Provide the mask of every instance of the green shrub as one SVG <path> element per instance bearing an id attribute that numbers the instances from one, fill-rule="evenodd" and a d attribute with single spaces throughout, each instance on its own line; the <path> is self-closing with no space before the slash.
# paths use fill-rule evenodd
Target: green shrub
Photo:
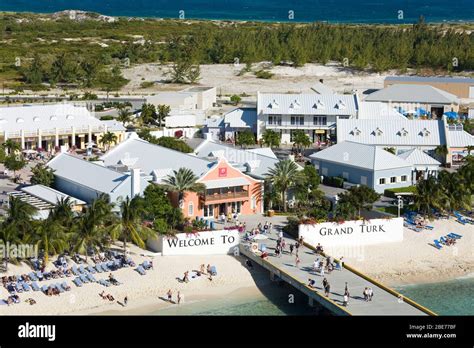
<path id="1" fill-rule="evenodd" d="M 257 78 L 266 79 L 270 79 L 272 78 L 274 74 L 268 71 L 264 70 L 260 70 L 254 73 Z"/>
<path id="2" fill-rule="evenodd" d="M 342 188 L 344 183 L 344 179 L 340 177 L 324 177 L 323 182 L 324 185 L 340 188 Z"/>
<path id="3" fill-rule="evenodd" d="M 114 118 L 113 116 L 107 115 L 105 116 L 100 117 L 100 120 L 103 121 L 113 120 Z"/>
<path id="4" fill-rule="evenodd" d="M 145 81 L 141 83 L 140 86 L 142 88 L 148 88 L 153 87 L 154 83 L 153 81 Z"/>

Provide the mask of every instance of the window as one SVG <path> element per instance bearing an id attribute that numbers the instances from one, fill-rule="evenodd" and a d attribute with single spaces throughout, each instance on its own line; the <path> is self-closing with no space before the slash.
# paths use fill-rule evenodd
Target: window
<path id="1" fill-rule="evenodd" d="M 212 205 L 205 205 L 204 208 L 204 217 L 213 217 L 214 215 L 214 205 L 210 204 Z"/>
<path id="2" fill-rule="evenodd" d="M 282 121 L 282 120 L 281 116 L 268 116 L 268 124 L 271 125 L 281 125 Z"/>
<path id="3" fill-rule="evenodd" d="M 343 178 L 347 180 L 349 180 L 349 173 L 347 172 L 343 172 Z"/>
<path id="4" fill-rule="evenodd" d="M 386 179 L 384 178 L 379 178 L 379 185 L 385 185 L 386 181 Z"/>
<path id="5" fill-rule="evenodd" d="M 189 202 L 188 207 L 188 216 L 193 216 L 194 214 L 194 207 L 193 202 Z"/>
<path id="6" fill-rule="evenodd" d="M 304 125 L 304 116 L 292 116 L 290 120 L 292 126 L 293 125 Z"/>
<path id="7" fill-rule="evenodd" d="M 313 119 L 313 125 L 318 125 L 325 126 L 327 123 L 327 117 L 325 116 L 321 117 L 317 116 L 314 116 Z"/>
<path id="8" fill-rule="evenodd" d="M 367 187 L 367 177 L 365 176 L 361 176 L 361 178 L 360 182 L 362 185 L 366 185 Z"/>
<path id="9" fill-rule="evenodd" d="M 407 180 L 407 176 L 406 175 L 402 175 L 401 178 L 401 182 L 406 182 Z"/>
<path id="10" fill-rule="evenodd" d="M 233 202 L 231 203 L 230 204 L 232 213 L 241 213 L 241 202 Z"/>
<path id="11" fill-rule="evenodd" d="M 391 177 L 390 179 L 390 183 L 396 183 L 397 182 L 396 178 L 397 179 L 396 177 Z"/>

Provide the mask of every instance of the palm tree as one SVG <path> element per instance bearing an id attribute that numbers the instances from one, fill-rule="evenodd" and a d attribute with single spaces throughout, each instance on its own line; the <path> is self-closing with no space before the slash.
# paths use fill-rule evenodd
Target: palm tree
<path id="1" fill-rule="evenodd" d="M 50 211 L 49 217 L 56 221 L 63 226 L 67 228 L 71 227 L 73 221 L 74 215 L 72 208 L 72 202 L 69 196 L 65 198 L 63 197 L 59 200 L 57 202 L 54 208 Z"/>
<path id="2" fill-rule="evenodd" d="M 270 147 L 271 148 L 278 147 L 280 144 L 280 134 L 275 131 L 268 129 L 263 133 L 262 139 L 263 137 L 264 144 Z"/>
<path id="3" fill-rule="evenodd" d="M 293 142 L 294 144 L 297 148 L 299 153 L 302 153 L 304 148 L 306 148 L 310 146 L 311 145 L 311 141 L 304 131 L 300 130 L 296 130 L 293 134 Z"/>
<path id="4" fill-rule="evenodd" d="M 165 105 L 159 104 L 157 110 L 157 117 L 159 124 L 160 128 L 162 125 L 162 123 L 169 114 L 171 110 L 170 106 L 169 105 Z"/>
<path id="5" fill-rule="evenodd" d="M 285 160 L 279 162 L 275 164 L 275 167 L 270 169 L 266 175 L 275 188 L 280 190 L 283 203 L 284 212 L 288 211 L 287 210 L 287 193 L 288 189 L 292 187 L 297 181 L 299 177 L 298 167 L 293 161 L 289 160 Z"/>
<path id="6" fill-rule="evenodd" d="M 127 241 L 131 241 L 141 248 L 145 248 L 145 242 L 147 238 L 155 236 L 155 232 L 151 229 L 143 225 L 142 226 L 141 215 L 143 213 L 144 207 L 142 203 L 142 199 L 138 196 L 131 199 L 127 196 L 124 201 L 123 199 L 120 205 L 120 218 L 114 223 L 112 225 L 110 229 L 110 234 L 113 240 L 122 239 L 123 242 L 124 256 L 126 255 L 127 247 Z"/>
<path id="7" fill-rule="evenodd" d="M 76 219 L 73 229 L 73 249 L 74 251 L 85 255 L 87 263 L 88 252 L 89 248 L 94 248 L 101 245 L 103 233 L 104 231 L 101 219 L 103 217 L 97 209 L 97 206 L 91 205 L 91 207 L 86 210 L 86 212 Z"/>
<path id="8" fill-rule="evenodd" d="M 431 175 L 428 179 L 419 181 L 416 186 L 416 189 L 413 197 L 414 199 L 414 205 L 417 210 L 426 216 L 432 216 L 433 214 L 432 209 L 438 209 L 445 212 L 445 206 L 446 198 L 436 178 Z"/>
<path id="9" fill-rule="evenodd" d="M 110 147 L 110 144 L 117 144 L 117 136 L 116 134 L 109 131 L 105 133 L 104 133 L 101 138 L 99 142 L 102 143 L 105 148 L 106 151 L 108 151 Z"/>
<path id="10" fill-rule="evenodd" d="M 37 209 L 31 205 L 23 201 L 19 198 L 14 196 L 10 196 L 9 205 L 7 212 L 7 218 L 4 223 L 5 226 L 11 226 L 19 232 L 22 237 L 30 231 L 32 226 L 31 223 L 33 217 L 36 213 Z"/>
<path id="11" fill-rule="evenodd" d="M 438 181 L 443 193 L 444 200 L 443 201 L 446 210 L 452 211 L 460 209 L 471 209 L 471 194 L 469 185 L 465 181 L 464 177 L 460 174 L 458 172 L 450 173 L 446 171 L 443 171 L 439 173 Z"/>
<path id="12" fill-rule="evenodd" d="M 446 163 L 446 157 L 448 154 L 448 149 L 446 145 L 440 145 L 436 147 L 435 150 L 434 149 L 436 155 L 441 159 L 442 163 Z"/>
<path id="13" fill-rule="evenodd" d="M 131 118 L 132 114 L 127 108 L 120 108 L 116 119 L 120 122 L 125 126 L 126 124 L 131 122 Z"/>
<path id="14" fill-rule="evenodd" d="M 13 141 L 12 139 L 8 139 L 2 144 L 3 148 L 7 150 L 9 154 L 16 152 L 21 150 L 21 146 L 19 142 Z"/>
<path id="15" fill-rule="evenodd" d="M 181 208 L 186 191 L 196 192 L 199 193 L 205 191 L 205 186 L 201 183 L 197 183 L 198 178 L 194 174 L 190 169 L 181 167 L 177 171 L 173 170 L 173 175 L 168 175 L 168 177 L 163 180 L 165 188 L 170 191 L 174 192 L 178 192 L 178 203 Z"/>
<path id="16" fill-rule="evenodd" d="M 473 145 L 469 145 L 466 147 L 467 153 L 468 151 L 468 156 L 470 156 L 472 151 L 474 151 L 474 147 Z"/>
<path id="17" fill-rule="evenodd" d="M 44 264 L 47 265 L 49 258 L 49 254 L 54 255 L 64 252 L 68 247 L 68 237 L 63 228 L 58 222 L 48 217 L 47 219 L 37 223 L 35 229 L 35 233 L 32 237 L 39 249 L 44 249 Z"/>

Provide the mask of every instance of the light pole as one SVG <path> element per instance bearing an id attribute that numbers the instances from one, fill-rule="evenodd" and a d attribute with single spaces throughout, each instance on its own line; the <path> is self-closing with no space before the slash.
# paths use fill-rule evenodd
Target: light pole
<path id="1" fill-rule="evenodd" d="M 403 206 L 403 201 L 401 196 L 399 195 L 397 196 L 398 202 L 398 217 L 400 217 L 400 211 Z"/>

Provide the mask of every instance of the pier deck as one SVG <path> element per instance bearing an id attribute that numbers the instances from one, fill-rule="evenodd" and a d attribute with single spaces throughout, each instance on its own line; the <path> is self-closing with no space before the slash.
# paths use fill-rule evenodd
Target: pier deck
<path id="1" fill-rule="evenodd" d="M 402 302 L 395 294 L 391 293 L 382 287 L 347 269 L 333 271 L 323 277 L 313 270 L 313 264 L 316 258 L 325 259 L 324 257 L 315 253 L 315 251 L 305 246 L 300 247 L 298 255 L 301 261 L 297 268 L 295 264 L 295 250 L 290 256 L 288 245 L 285 253 L 279 257 L 274 256 L 274 251 L 279 232 L 284 225 L 285 220 L 281 217 L 267 218 L 274 224 L 272 233 L 267 234 L 268 239 L 257 242 L 266 245 L 269 257 L 265 260 L 250 250 L 250 243 L 242 241 L 240 245 L 240 253 L 268 270 L 274 275 L 309 296 L 309 302 L 315 301 L 337 315 L 425 315 L 429 314 L 404 300 Z M 247 229 L 254 228 L 262 218 L 258 221 L 253 217 L 242 217 L 241 220 L 247 222 Z M 371 287 L 373 291 L 373 300 L 366 302 L 363 297 L 364 287 Z M 325 276 L 330 285 L 330 297 L 325 297 L 322 281 Z M 347 281 L 350 295 L 347 307 L 342 306 L 345 287 Z M 284 233 L 284 238 L 287 244 L 294 243 L 295 239 Z M 310 278 L 316 281 L 315 288 L 309 288 L 307 285 Z"/>

